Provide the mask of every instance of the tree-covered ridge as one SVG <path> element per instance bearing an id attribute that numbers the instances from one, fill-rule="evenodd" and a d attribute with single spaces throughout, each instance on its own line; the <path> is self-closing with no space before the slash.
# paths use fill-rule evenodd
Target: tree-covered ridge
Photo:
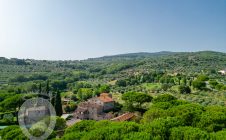
<path id="1" fill-rule="evenodd" d="M 192 52 L 188 53 L 184 52 L 180 53 L 169 52 L 149 53 L 140 53 L 120 55 L 103 57 L 99 58 L 90 59 L 79 61 L 50 61 L 44 60 L 22 59 L 18 59 L 14 58 L 12 59 L 0 58 L 0 82 L 4 84 L 13 77 L 22 75 L 29 76 L 33 74 L 41 74 L 50 76 L 55 74 L 68 73 L 72 73 L 75 71 L 82 71 L 86 78 L 93 79 L 98 77 L 115 78 L 119 77 L 124 76 L 133 72 L 144 72 L 152 70 L 157 70 L 168 71 L 172 73 L 191 73 L 205 71 L 217 71 L 221 69 L 225 69 L 226 65 L 226 55 L 225 53 L 206 51 L 201 52 Z"/>

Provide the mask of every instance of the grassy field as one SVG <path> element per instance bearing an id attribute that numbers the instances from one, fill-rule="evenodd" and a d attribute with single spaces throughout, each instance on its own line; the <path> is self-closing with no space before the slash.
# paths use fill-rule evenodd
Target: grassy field
<path id="1" fill-rule="evenodd" d="M 143 86 L 142 87 L 146 88 L 148 90 L 153 90 L 161 87 L 161 84 L 157 83 L 145 83 L 141 85 Z"/>

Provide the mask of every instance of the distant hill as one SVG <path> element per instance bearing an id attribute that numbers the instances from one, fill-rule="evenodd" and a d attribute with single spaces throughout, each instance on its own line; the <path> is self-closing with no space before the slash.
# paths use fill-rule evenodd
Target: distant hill
<path id="1" fill-rule="evenodd" d="M 56 73 L 60 73 L 64 74 L 69 73 L 76 71 L 80 71 L 92 77 L 104 76 L 107 77 L 116 77 L 127 76 L 131 71 L 142 72 L 160 70 L 179 73 L 195 73 L 197 72 L 214 70 L 215 71 L 226 68 L 226 53 L 210 51 L 190 52 L 172 52 L 165 51 L 161 52 L 151 53 L 146 52 L 123 54 L 115 55 L 111 56 L 107 56 L 96 58 L 91 58 L 86 60 L 78 61 L 53 61 L 43 60 L 23 59 L 19 59 L 15 58 L 9 59 L 2 57 L 0 57 L 0 83 L 5 83 L 8 79 L 17 75 L 25 75 L 40 74 L 51 75 Z"/>
<path id="2" fill-rule="evenodd" d="M 139 53 L 119 54 L 121 55 L 106 56 L 98 58 L 89 59 L 84 62 L 95 63 L 106 63 L 107 68 L 104 68 L 108 71 L 114 71 L 114 69 L 118 69 L 119 71 L 127 69 L 130 70 L 140 71 L 159 70 L 164 70 L 175 72 L 187 72 L 191 73 L 211 70 L 211 69 L 216 71 L 217 70 L 226 68 L 226 53 L 210 51 L 188 52 L 172 52 L 162 51 L 164 52 L 151 53 L 143 52 Z"/>
<path id="3" fill-rule="evenodd" d="M 123 59 L 139 59 L 151 57 L 151 58 L 155 57 L 170 56 L 176 55 L 178 56 L 182 55 L 185 56 L 183 55 L 190 56 L 188 55 L 193 56 L 212 56 L 210 57 L 214 56 L 218 56 L 218 55 L 222 56 L 226 56 L 226 53 L 211 51 L 207 51 L 191 52 L 174 52 L 166 51 L 162 51 L 160 52 L 156 52 L 152 53 L 146 52 L 132 53 L 122 54 L 106 56 L 95 58 L 90 58 L 87 60 L 106 60 Z"/>
<path id="4" fill-rule="evenodd" d="M 119 59 L 133 59 L 142 58 L 149 57 L 158 56 L 171 55 L 179 52 L 160 51 L 162 52 L 156 52 L 152 53 L 146 52 L 130 53 L 124 54 L 113 55 L 100 57 L 96 58 L 90 58 L 87 60 L 104 60 Z"/>

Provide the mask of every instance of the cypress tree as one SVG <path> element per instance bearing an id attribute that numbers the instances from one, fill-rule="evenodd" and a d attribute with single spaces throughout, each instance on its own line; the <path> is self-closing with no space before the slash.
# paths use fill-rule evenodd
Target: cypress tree
<path id="1" fill-rule="evenodd" d="M 59 92 L 60 91 L 57 91 L 55 99 L 55 108 L 56 114 L 57 116 L 61 116 L 63 113 L 61 100 L 61 96 Z"/>
<path id="2" fill-rule="evenodd" d="M 51 105 L 52 104 L 55 108 L 55 93 L 56 95 L 55 91 L 50 98 Z"/>
<path id="3" fill-rule="evenodd" d="M 47 80 L 46 87 L 46 92 L 48 95 L 50 90 L 49 85 L 49 80 Z"/>
<path id="4" fill-rule="evenodd" d="M 46 89 L 45 89 L 47 97 L 46 95 L 44 98 L 49 100 L 50 99 L 49 95 L 50 89 L 49 84 L 49 80 L 47 80 L 46 85 Z"/>
<path id="5" fill-rule="evenodd" d="M 42 91 L 41 83 L 39 83 L 39 93 L 43 92 Z"/>
<path id="6" fill-rule="evenodd" d="M 181 77 L 179 75 L 178 79 L 178 83 L 180 86 L 181 82 Z"/>

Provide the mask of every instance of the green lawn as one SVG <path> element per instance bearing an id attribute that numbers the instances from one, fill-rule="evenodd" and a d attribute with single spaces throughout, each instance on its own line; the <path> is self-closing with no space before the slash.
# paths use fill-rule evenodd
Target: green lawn
<path id="1" fill-rule="evenodd" d="M 161 84 L 159 83 L 145 83 L 141 85 L 143 86 L 141 87 L 147 88 L 145 89 L 152 90 L 158 88 L 162 87 L 161 86 Z"/>

